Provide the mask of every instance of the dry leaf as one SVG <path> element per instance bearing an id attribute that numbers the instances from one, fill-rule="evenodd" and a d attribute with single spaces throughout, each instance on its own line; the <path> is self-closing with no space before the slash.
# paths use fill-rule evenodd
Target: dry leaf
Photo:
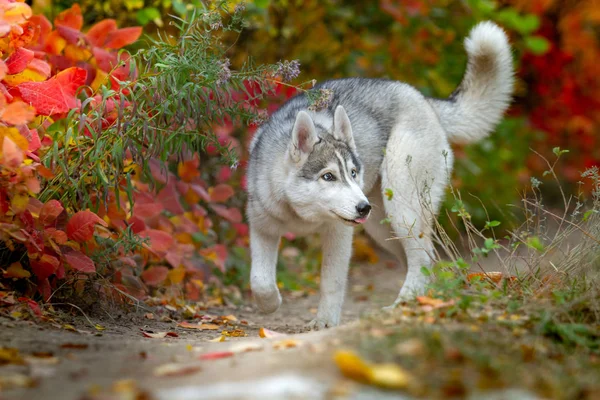
<path id="1" fill-rule="evenodd" d="M 194 324 L 187 321 L 180 322 L 177 326 L 188 329 L 209 330 L 215 330 L 219 329 L 219 326 L 215 324 L 208 324 L 204 323 L 200 324 Z"/>
<path id="2" fill-rule="evenodd" d="M 219 336 L 213 339 L 207 340 L 210 342 L 224 342 L 226 339 L 226 337 L 222 335 L 220 336 Z"/>
<path id="3" fill-rule="evenodd" d="M 142 335 L 145 337 L 152 338 L 164 338 L 168 336 L 169 337 L 178 337 L 178 334 L 174 332 L 157 332 L 155 333 L 142 331 Z"/>
<path id="4" fill-rule="evenodd" d="M 416 299 L 419 303 L 420 304 L 424 306 L 430 306 L 432 310 L 433 309 L 436 309 L 450 306 L 455 304 L 454 300 L 445 301 L 441 299 L 433 298 L 432 298 L 428 296 L 420 296 L 416 297 Z"/>
<path id="5" fill-rule="evenodd" d="M 66 349 L 76 349 L 83 350 L 81 349 L 86 349 L 90 346 L 88 344 L 78 343 L 65 343 L 60 346 L 60 347 Z"/>
<path id="6" fill-rule="evenodd" d="M 246 337 L 247 335 L 243 329 L 235 329 L 231 330 L 224 330 L 221 332 L 222 336 L 233 337 Z"/>
<path id="7" fill-rule="evenodd" d="M 334 355 L 334 361 L 344 376 L 359 382 L 365 383 L 391 389 L 400 389 L 408 386 L 412 378 L 409 373 L 397 365 L 393 364 L 371 364 L 364 361 L 355 353 L 351 351 L 339 350 Z"/>
<path id="8" fill-rule="evenodd" d="M 23 358 L 19 354 L 19 350 L 15 348 L 0 347 L 0 365 L 7 364 L 23 364 L 24 362 Z"/>

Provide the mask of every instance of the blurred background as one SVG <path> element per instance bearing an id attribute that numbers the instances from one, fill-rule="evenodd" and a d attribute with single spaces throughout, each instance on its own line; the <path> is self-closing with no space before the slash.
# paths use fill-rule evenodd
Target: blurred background
<path id="1" fill-rule="evenodd" d="M 559 183 L 544 173 L 561 153 L 561 159 L 554 169 L 564 191 L 575 194 L 591 190 L 581 180 L 580 173 L 600 162 L 599 132 L 600 128 L 600 2 L 592 0 L 411 0 L 349 1 L 339 0 L 258 0 L 245 2 L 246 28 L 240 33 L 228 33 L 222 39 L 232 45 L 227 52 L 233 70 L 250 58 L 257 63 L 275 63 L 281 60 L 300 60 L 301 73 L 294 83 L 354 76 L 386 78 L 404 81 L 413 85 L 429 96 L 447 97 L 460 82 L 466 63 L 463 40 L 473 26 L 481 20 L 494 20 L 507 31 L 513 46 L 517 75 L 514 104 L 495 133 L 481 143 L 464 148 L 456 147 L 456 165 L 452 183 L 463 201 L 458 205 L 467 209 L 476 226 L 483 227 L 488 220 L 502 221 L 501 229 L 508 229 L 519 223 L 521 199 L 535 177 L 548 205 L 560 203 Z M 202 5 L 199 1 L 77 0 L 82 9 L 86 27 L 106 18 L 116 19 L 120 27 L 142 25 L 146 35 L 156 37 L 158 31 L 171 31 L 170 15 L 181 16 Z M 221 250 L 227 248 L 222 270 L 225 281 L 238 279 L 235 271 L 248 272 L 247 232 L 215 217 L 213 227 Z M 244 167 L 234 171 L 219 164 L 217 157 L 209 151 L 201 155 L 201 178 L 210 184 L 225 182 L 237 190 L 231 205 L 244 210 Z M 214 127 L 220 136 L 237 146 L 243 167 L 247 156 L 247 144 L 255 128 L 229 125 Z M 42 0 L 31 2 L 34 13 L 45 13 L 50 19 L 77 2 Z M 460 225 L 459 218 L 451 211 L 457 207 L 457 200 L 450 195 L 439 219 L 446 226 Z M 292 87 L 281 86 L 265 107 L 271 112 L 296 92 Z M 371 262 L 377 258 L 359 234 L 356 256 Z M 303 242 L 300 247 L 307 254 L 313 249 L 312 242 Z M 232 9 L 242 2 L 232 0 L 228 5 Z"/>

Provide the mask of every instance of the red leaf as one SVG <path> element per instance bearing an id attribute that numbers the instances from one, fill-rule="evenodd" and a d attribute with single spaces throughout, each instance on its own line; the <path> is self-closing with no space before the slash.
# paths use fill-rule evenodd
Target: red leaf
<path id="1" fill-rule="evenodd" d="M 142 272 L 141 277 L 144 282 L 148 285 L 153 286 L 157 286 L 164 282 L 168 275 L 169 269 L 163 266 L 153 266 Z"/>
<path id="2" fill-rule="evenodd" d="M 133 43 L 138 40 L 142 33 L 142 27 L 129 27 L 120 29 L 110 32 L 107 36 L 103 47 L 113 49 L 119 49 L 123 47 Z"/>
<path id="3" fill-rule="evenodd" d="M 34 52 L 30 50 L 20 47 L 5 61 L 8 71 L 7 71 L 10 75 L 19 73 L 23 71 L 32 60 L 34 57 Z"/>
<path id="4" fill-rule="evenodd" d="M 85 44 L 85 36 L 82 32 L 77 29 L 75 29 L 65 26 L 57 26 L 56 29 L 60 36 L 66 40 L 70 44 L 78 45 L 83 42 Z"/>
<path id="5" fill-rule="evenodd" d="M 230 351 L 223 351 L 221 352 L 213 352 L 204 354 L 199 357 L 200 360 L 212 360 L 230 357 L 236 354 Z"/>
<path id="6" fill-rule="evenodd" d="M 219 184 L 213 188 L 209 188 L 209 192 L 210 198 L 212 202 L 224 202 L 234 195 L 234 190 L 230 185 L 226 184 Z"/>
<path id="7" fill-rule="evenodd" d="M 113 19 L 106 19 L 97 23 L 90 28 L 86 35 L 90 43 L 95 46 L 103 47 L 107 37 L 110 32 L 117 30 L 117 22 Z"/>
<path id="8" fill-rule="evenodd" d="M 64 231 L 55 229 L 56 228 L 46 228 L 44 231 L 45 235 L 46 235 L 59 245 L 65 245 L 68 240 L 67 234 Z"/>
<path id="9" fill-rule="evenodd" d="M 26 82 L 22 83 L 18 86 L 22 99 L 36 108 L 38 114 L 45 115 L 51 115 L 66 112 L 78 106 L 78 101 L 75 95 L 79 87 L 85 84 L 87 73 L 84 69 L 74 67 L 63 70 L 55 76 L 48 80 L 43 82 Z"/>
<path id="10" fill-rule="evenodd" d="M 71 8 L 66 10 L 62 12 L 55 18 L 54 23 L 55 26 L 64 26 L 79 30 L 83 27 L 83 18 L 79 4 L 74 4 Z"/>
<path id="11" fill-rule="evenodd" d="M 66 227 L 66 231 L 68 238 L 78 242 L 85 242 L 92 238 L 96 223 L 106 227 L 107 223 L 94 213 L 87 210 L 77 212 L 71 217 Z"/>
<path id="12" fill-rule="evenodd" d="M 233 223 L 238 223 L 242 222 L 242 216 L 241 211 L 237 208 L 228 208 L 222 205 L 216 204 L 212 204 L 211 207 L 218 215 Z"/>
<path id="13" fill-rule="evenodd" d="M 57 258 L 48 254 L 43 254 L 40 260 L 30 260 L 30 265 L 32 270 L 38 279 L 45 279 L 54 274 L 58 267 L 60 262 Z"/>
<path id="14" fill-rule="evenodd" d="M 50 200 L 44 204 L 40 212 L 39 217 L 39 222 L 44 226 L 46 226 L 53 223 L 57 217 L 61 214 L 64 209 L 58 200 Z"/>
<path id="15" fill-rule="evenodd" d="M 149 238 L 150 240 L 148 246 L 152 251 L 157 252 L 165 252 L 170 249 L 173 244 L 173 237 L 168 233 L 164 231 L 153 229 L 149 229 L 143 231 L 139 233 L 139 236 L 143 238 Z"/>
<path id="16" fill-rule="evenodd" d="M 93 261 L 89 257 L 82 253 L 78 251 L 71 251 L 63 255 L 68 264 L 74 269 L 80 272 L 87 273 L 95 273 L 96 269 Z"/>

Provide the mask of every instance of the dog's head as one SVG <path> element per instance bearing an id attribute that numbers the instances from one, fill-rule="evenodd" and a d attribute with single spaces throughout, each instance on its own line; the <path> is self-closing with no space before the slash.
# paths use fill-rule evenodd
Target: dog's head
<path id="1" fill-rule="evenodd" d="M 286 195 L 296 213 L 305 220 L 316 222 L 326 219 L 340 220 L 349 225 L 355 225 L 365 222 L 372 208 L 363 192 L 363 166 L 357 154 L 350 121 L 343 106 L 338 106 L 335 112 L 332 132 L 316 126 L 307 112 L 300 111 L 296 118 L 288 151 L 289 172 L 286 187 Z"/>

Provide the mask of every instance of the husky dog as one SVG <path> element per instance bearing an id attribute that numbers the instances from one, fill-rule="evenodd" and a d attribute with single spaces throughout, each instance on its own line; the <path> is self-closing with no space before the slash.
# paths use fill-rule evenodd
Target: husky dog
<path id="1" fill-rule="evenodd" d="M 322 111 L 310 111 L 307 96 L 299 95 L 289 100 L 258 130 L 250 145 L 250 160 L 248 166 L 248 199 L 247 212 L 250 228 L 251 266 L 251 288 L 260 309 L 267 313 L 275 312 L 282 302 L 276 280 L 276 267 L 280 237 L 288 231 L 302 236 L 320 232 L 323 248 L 320 300 L 316 317 L 308 326 L 315 330 L 339 325 L 352 249 L 353 227 L 360 224 L 373 239 L 407 266 L 406 279 L 393 306 L 405 299 L 423 292 L 428 281 L 420 269 L 431 265 L 433 260 L 432 223 L 439 209 L 452 168 L 453 158 L 450 143 L 472 143 L 486 137 L 501 119 L 510 102 L 513 88 L 513 71 L 511 51 L 505 32 L 492 22 L 483 22 L 476 26 L 465 41 L 468 63 L 462 83 L 447 100 L 427 98 L 408 84 L 387 80 L 351 78 L 327 81 L 316 87 L 333 91 L 331 103 Z M 380 223 L 386 217 L 391 224 Z"/>

